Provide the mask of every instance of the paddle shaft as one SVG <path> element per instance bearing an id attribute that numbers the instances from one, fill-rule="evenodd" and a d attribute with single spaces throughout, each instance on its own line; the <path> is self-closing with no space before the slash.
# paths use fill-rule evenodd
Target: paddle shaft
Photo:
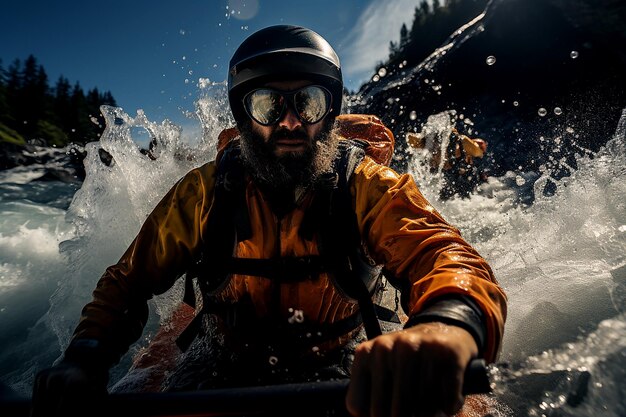
<path id="1" fill-rule="evenodd" d="M 128 393 L 110 394 L 104 407 L 108 416 L 131 415 L 135 417 L 160 416 L 213 416 L 258 415 L 303 415 L 318 413 L 324 410 L 343 410 L 345 415 L 345 397 L 350 379 L 341 380 L 256 387 L 230 388 L 200 391 L 155 393 Z M 463 390 L 464 394 L 486 393 L 491 391 L 490 384 L 484 360 L 472 360 L 466 371 Z M 0 404 L 0 415 L 4 417 L 27 417 L 30 412 L 30 399 L 1 399 Z"/>

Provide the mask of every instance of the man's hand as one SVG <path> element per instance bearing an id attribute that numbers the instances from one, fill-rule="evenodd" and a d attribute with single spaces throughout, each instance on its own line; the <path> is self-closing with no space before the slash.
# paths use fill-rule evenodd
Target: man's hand
<path id="1" fill-rule="evenodd" d="M 356 349 L 351 378 L 346 400 L 347 409 L 353 415 L 359 417 L 391 417 L 432 416 L 440 414 L 452 415 L 461 409 L 464 399 L 462 392 L 464 372 L 471 359 L 478 355 L 478 347 L 472 335 L 464 329 L 439 323 L 423 323 L 404 330 L 380 336 L 363 343 Z"/>
<path id="2" fill-rule="evenodd" d="M 33 388 L 31 417 L 66 416 L 91 416 L 99 414 L 99 402 L 103 400 L 106 395 L 106 388 L 108 376 L 106 371 L 102 370 L 95 371 L 86 369 L 72 362 L 62 362 L 57 365 L 37 373 Z"/>

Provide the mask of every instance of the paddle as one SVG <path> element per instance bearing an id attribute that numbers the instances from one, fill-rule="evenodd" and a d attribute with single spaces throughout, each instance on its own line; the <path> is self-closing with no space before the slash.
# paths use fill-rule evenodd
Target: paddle
<path id="1" fill-rule="evenodd" d="M 318 413 L 328 410 L 339 411 L 339 415 L 346 414 L 344 403 L 349 380 L 341 380 L 268 386 L 220 389 L 188 392 L 154 393 L 138 393 L 112 394 L 108 396 L 104 415 L 116 416 L 127 415 L 146 417 L 151 416 L 217 416 L 270 415 L 275 416 L 287 414 L 300 416 Z M 463 390 L 465 394 L 486 393 L 492 391 L 484 360 L 472 360 L 466 371 Z M 8 398 L 0 400 L 0 415 L 4 417 L 27 417 L 30 411 L 30 399 Z"/>

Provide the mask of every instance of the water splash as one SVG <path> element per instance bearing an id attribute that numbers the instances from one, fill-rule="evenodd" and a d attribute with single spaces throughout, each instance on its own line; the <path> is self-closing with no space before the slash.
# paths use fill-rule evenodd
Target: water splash
<path id="1" fill-rule="evenodd" d="M 626 411 L 625 391 L 623 387 L 609 381 L 619 381 L 626 377 L 626 370 L 618 365 L 624 361 L 623 356 L 626 351 L 626 317 L 622 315 L 616 318 L 603 321 L 594 332 L 574 343 L 568 343 L 559 349 L 546 351 L 514 364 L 506 364 L 490 367 L 490 377 L 495 396 L 513 406 L 516 415 L 540 416 L 559 411 L 560 415 L 595 416 L 599 410 L 603 410 L 603 415 L 620 416 Z"/>
<path id="2" fill-rule="evenodd" d="M 439 200 L 436 178 L 424 169 L 424 154 L 414 153 L 411 170 L 419 181 L 421 189 L 435 207 L 452 223 L 458 226 L 462 233 L 491 264 L 497 277 L 509 296 L 509 310 L 500 360 L 513 367 L 498 367 L 496 396 L 517 410 L 516 415 L 549 415 L 556 410 L 564 415 L 595 417 L 600 409 L 604 415 L 624 415 L 626 393 L 621 383 L 626 367 L 626 316 L 626 232 L 626 221 L 626 109 L 614 136 L 599 152 L 578 157 L 571 176 L 554 181 L 557 191 L 552 197 L 540 193 L 548 174 L 537 176 L 510 173 L 500 178 L 493 178 L 468 199 Z M 518 184 L 520 175 L 524 181 L 523 188 L 534 187 L 536 198 L 531 206 L 520 204 Z M 445 124 L 432 118 L 424 128 L 445 130 Z"/>

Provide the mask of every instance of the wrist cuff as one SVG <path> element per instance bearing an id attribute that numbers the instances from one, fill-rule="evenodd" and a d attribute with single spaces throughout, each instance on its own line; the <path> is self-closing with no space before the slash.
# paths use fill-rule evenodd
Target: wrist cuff
<path id="1" fill-rule="evenodd" d="M 468 331 L 474 338 L 479 350 L 479 356 L 483 355 L 487 332 L 483 313 L 480 309 L 469 297 L 461 296 L 456 296 L 448 298 L 439 298 L 435 300 L 420 312 L 411 316 L 405 325 L 405 328 L 411 327 L 421 323 L 434 322 L 439 322 L 460 327 Z"/>

